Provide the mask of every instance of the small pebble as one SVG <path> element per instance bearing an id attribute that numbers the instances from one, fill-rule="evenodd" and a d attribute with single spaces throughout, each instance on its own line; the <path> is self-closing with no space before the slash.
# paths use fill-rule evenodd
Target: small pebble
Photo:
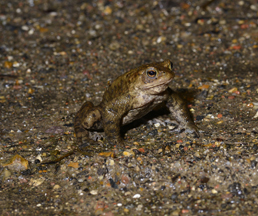
<path id="1" fill-rule="evenodd" d="M 212 188 L 212 193 L 215 194 L 219 193 L 216 191 L 218 190 L 213 189 Z"/>
<path id="2" fill-rule="evenodd" d="M 132 197 L 135 198 L 140 198 L 142 196 L 140 194 L 136 194 Z"/>
<path id="3" fill-rule="evenodd" d="M 91 189 L 90 194 L 95 195 L 99 194 L 98 193 L 98 191 L 96 190 L 92 190 Z"/>
<path id="4" fill-rule="evenodd" d="M 53 190 L 56 190 L 60 188 L 60 185 L 54 185 Z"/>

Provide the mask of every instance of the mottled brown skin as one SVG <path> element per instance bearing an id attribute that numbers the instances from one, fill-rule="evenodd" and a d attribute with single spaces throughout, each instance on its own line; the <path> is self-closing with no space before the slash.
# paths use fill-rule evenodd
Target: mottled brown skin
<path id="1" fill-rule="evenodd" d="M 174 74 L 172 70 L 172 64 L 169 59 L 162 62 L 143 65 L 137 68 L 133 69 L 117 78 L 106 90 L 103 96 L 102 102 L 98 106 L 94 106 L 91 102 L 85 102 L 76 115 L 75 120 L 75 130 L 76 136 L 81 143 L 83 137 L 86 137 L 89 142 L 93 142 L 89 138 L 89 131 L 103 129 L 110 144 L 123 145 L 123 139 L 120 134 L 120 129 L 122 125 L 126 125 L 135 120 L 140 118 L 159 106 L 165 105 L 169 110 L 172 116 L 178 121 L 180 128 L 185 129 L 187 132 L 194 133 L 199 137 L 198 129 L 191 118 L 190 113 L 182 99 L 174 92 L 168 86 L 174 77 Z"/>

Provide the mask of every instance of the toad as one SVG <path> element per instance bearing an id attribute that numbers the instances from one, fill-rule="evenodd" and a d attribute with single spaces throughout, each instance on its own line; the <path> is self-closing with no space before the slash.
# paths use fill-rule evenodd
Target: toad
<path id="1" fill-rule="evenodd" d="M 103 129 L 109 144 L 114 145 L 123 146 L 124 141 L 120 133 L 121 127 L 132 122 L 142 117 L 154 109 L 161 108 L 168 109 L 172 117 L 174 117 L 179 124 L 179 127 L 186 130 L 186 132 L 194 133 L 198 138 L 199 135 L 198 129 L 191 117 L 190 112 L 182 99 L 171 89 L 168 86 L 175 76 L 172 70 L 173 66 L 172 62 L 169 60 L 164 60 L 166 61 L 156 63 L 146 64 L 131 70 L 115 79 L 112 84 L 109 85 L 104 93 L 102 101 L 99 105 L 95 106 L 89 101 L 85 102 L 75 116 L 75 121 L 74 125 L 76 137 L 81 144 L 84 136 L 90 143 L 89 135 L 89 131 L 97 131 Z"/>

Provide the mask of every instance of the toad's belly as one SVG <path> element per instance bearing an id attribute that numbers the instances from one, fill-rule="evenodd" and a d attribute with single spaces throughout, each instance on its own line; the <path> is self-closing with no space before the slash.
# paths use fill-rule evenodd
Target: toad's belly
<path id="1" fill-rule="evenodd" d="M 161 96 L 156 98 L 152 101 L 151 101 L 145 105 L 141 107 L 136 108 L 131 110 L 123 117 L 122 121 L 122 125 L 125 125 L 130 123 L 134 121 L 135 120 L 139 119 L 147 114 L 158 106 L 166 100 L 167 98 L 167 97 L 163 95 Z"/>

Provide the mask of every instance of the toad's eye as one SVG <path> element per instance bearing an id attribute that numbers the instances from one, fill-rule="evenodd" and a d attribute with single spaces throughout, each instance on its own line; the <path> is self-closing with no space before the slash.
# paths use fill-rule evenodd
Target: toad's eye
<path id="1" fill-rule="evenodd" d="M 153 70 L 149 70 L 148 72 L 147 70 L 147 75 L 152 78 L 155 78 L 157 73 L 157 72 Z"/>
<path id="2" fill-rule="evenodd" d="M 169 64 L 169 68 L 171 71 L 173 67 L 173 63 L 171 61 Z"/>

